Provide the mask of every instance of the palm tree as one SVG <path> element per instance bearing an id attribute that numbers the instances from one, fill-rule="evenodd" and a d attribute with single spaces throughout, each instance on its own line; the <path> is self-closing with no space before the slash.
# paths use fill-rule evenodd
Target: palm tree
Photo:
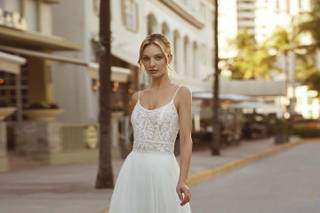
<path id="1" fill-rule="evenodd" d="M 300 19 L 302 19 L 298 27 L 299 32 L 305 32 L 310 33 L 314 41 L 316 47 L 319 48 L 320 48 L 320 33 L 319 29 L 320 23 L 320 0 L 313 0 L 312 3 L 312 8 L 311 12 L 304 14 L 301 15 Z"/>
<path id="2" fill-rule="evenodd" d="M 298 26 L 298 33 L 309 33 L 313 40 L 314 45 L 308 47 L 307 49 L 308 53 L 305 57 L 301 59 L 302 63 L 302 68 L 300 72 L 298 77 L 306 84 L 312 89 L 314 89 L 320 92 L 319 82 L 320 76 L 319 71 L 314 64 L 313 58 L 310 61 L 310 55 L 315 53 L 316 50 L 320 48 L 320 33 L 319 29 L 320 23 L 320 0 L 312 0 L 312 8 L 311 12 L 301 15 L 300 18 L 301 20 Z"/>
<path id="3" fill-rule="evenodd" d="M 283 28 L 277 28 L 272 35 L 268 42 L 270 42 L 271 47 L 275 49 L 278 55 L 284 55 L 285 60 L 285 64 L 284 71 L 286 75 L 286 88 L 288 87 L 289 81 L 288 83 L 289 75 L 289 57 L 288 55 L 289 51 L 293 51 L 291 48 L 293 40 L 294 39 L 290 39 L 290 37 L 289 33 Z M 294 36 L 292 35 L 290 36 L 292 37 Z"/>
<path id="4" fill-rule="evenodd" d="M 110 62 L 111 54 L 111 40 L 110 17 L 110 0 L 100 0 L 100 30 L 99 34 L 100 40 L 100 44 L 102 49 L 100 57 L 99 68 L 99 76 L 100 81 L 99 94 L 99 120 L 100 132 L 99 155 L 99 164 L 95 187 L 98 188 L 113 188 L 114 185 L 113 180 L 113 174 L 111 158 L 111 60 Z"/>
<path id="5" fill-rule="evenodd" d="M 273 57 L 269 54 L 268 47 L 266 43 L 257 44 L 257 43 L 253 35 L 245 31 L 243 31 L 238 33 L 234 40 L 231 41 L 231 45 L 232 45 L 236 48 L 238 53 L 237 57 L 233 58 L 228 61 L 228 67 L 232 72 L 232 78 L 235 79 L 271 79 L 271 72 L 273 61 Z"/>
<path id="6" fill-rule="evenodd" d="M 213 126 L 213 130 L 214 128 L 211 147 L 211 154 L 214 155 L 220 155 L 220 131 L 219 110 L 219 79 L 220 72 L 218 66 L 219 59 L 218 52 L 218 0 L 214 0 L 214 13 L 213 32 L 214 36 L 213 49 L 213 56 L 214 70 L 213 95 L 213 120 L 212 118 Z"/>

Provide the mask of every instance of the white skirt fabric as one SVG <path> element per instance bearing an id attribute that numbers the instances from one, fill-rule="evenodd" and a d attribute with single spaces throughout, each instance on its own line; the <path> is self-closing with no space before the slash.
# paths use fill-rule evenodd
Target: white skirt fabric
<path id="1" fill-rule="evenodd" d="M 176 191 L 176 187 L 179 176 L 179 167 L 176 159 L 173 154 L 157 153 L 147 153 L 132 151 L 123 164 L 118 177 L 116 183 L 111 200 L 109 211 L 111 213 L 191 213 L 189 203 L 183 206 L 180 205 L 180 201 Z"/>

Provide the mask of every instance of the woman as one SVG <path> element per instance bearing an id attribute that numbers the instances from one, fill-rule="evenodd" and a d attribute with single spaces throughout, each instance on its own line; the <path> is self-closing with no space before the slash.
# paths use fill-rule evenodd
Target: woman
<path id="1" fill-rule="evenodd" d="M 112 197 L 109 212 L 112 213 L 191 213 L 189 203 L 191 198 L 191 194 L 186 182 L 192 152 L 191 123 L 192 118 L 191 111 L 191 103 L 192 99 L 191 94 L 188 88 L 171 83 L 168 74 L 168 66 L 172 60 L 170 44 L 166 37 L 160 34 L 151 34 L 141 43 L 139 58 L 139 64 L 144 67 L 151 79 L 151 83 L 149 87 L 142 91 L 135 92 L 132 97 L 131 104 L 133 108 L 131 120 L 134 131 L 134 138 L 133 151 L 129 154 L 120 171 Z M 180 136 L 180 168 L 173 153 L 174 151 L 174 144 L 178 131 Z"/>

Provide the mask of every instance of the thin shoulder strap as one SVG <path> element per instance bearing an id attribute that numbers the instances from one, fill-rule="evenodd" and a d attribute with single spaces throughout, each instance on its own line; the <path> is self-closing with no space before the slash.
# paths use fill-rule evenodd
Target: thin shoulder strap
<path id="1" fill-rule="evenodd" d="M 178 91 L 181 87 L 181 85 L 179 85 L 174 94 L 172 100 L 174 100 Z"/>
<path id="2" fill-rule="evenodd" d="M 141 91 L 138 91 L 138 100 L 136 101 L 140 102 L 140 95 Z"/>

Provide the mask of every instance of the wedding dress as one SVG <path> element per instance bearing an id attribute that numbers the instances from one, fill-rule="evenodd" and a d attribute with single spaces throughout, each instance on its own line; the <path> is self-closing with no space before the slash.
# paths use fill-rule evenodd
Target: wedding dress
<path id="1" fill-rule="evenodd" d="M 176 192 L 176 187 L 179 176 L 179 166 L 174 155 L 174 145 L 179 129 L 178 114 L 174 103 L 174 99 L 179 88 L 179 86 L 169 103 L 152 110 L 143 107 L 140 103 L 140 92 L 138 92 L 138 99 L 131 116 L 131 121 L 134 132 L 134 138 L 133 149 L 124 162 L 120 170 L 113 193 L 110 204 L 109 213 L 191 213 L 189 203 L 181 207 L 180 200 Z"/>

